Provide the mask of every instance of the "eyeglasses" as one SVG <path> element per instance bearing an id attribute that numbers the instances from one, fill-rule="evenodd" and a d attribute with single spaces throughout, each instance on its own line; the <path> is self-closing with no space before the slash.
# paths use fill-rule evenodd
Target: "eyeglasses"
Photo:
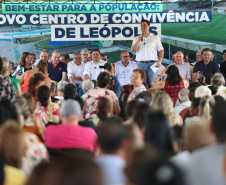
<path id="1" fill-rule="evenodd" d="M 132 75 L 130 78 L 137 79 L 139 79 L 139 76 Z"/>
<path id="2" fill-rule="evenodd" d="M 81 60 L 81 58 L 73 58 L 76 60 Z"/>
<path id="3" fill-rule="evenodd" d="M 89 55 L 87 54 L 81 54 L 87 56 Z"/>
<path id="4" fill-rule="evenodd" d="M 122 56 L 123 58 L 127 58 L 131 56 Z"/>

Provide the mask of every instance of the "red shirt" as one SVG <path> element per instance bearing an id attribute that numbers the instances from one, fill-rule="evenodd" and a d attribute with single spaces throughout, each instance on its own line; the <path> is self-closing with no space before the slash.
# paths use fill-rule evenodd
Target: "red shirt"
<path id="1" fill-rule="evenodd" d="M 178 93 L 179 93 L 181 89 L 185 88 L 183 80 L 181 80 L 178 84 L 174 85 L 173 86 L 169 84 L 168 79 L 167 81 L 166 79 L 165 84 L 163 91 L 167 93 L 168 95 L 169 93 L 169 95 L 173 101 L 174 107 L 178 98 Z"/>

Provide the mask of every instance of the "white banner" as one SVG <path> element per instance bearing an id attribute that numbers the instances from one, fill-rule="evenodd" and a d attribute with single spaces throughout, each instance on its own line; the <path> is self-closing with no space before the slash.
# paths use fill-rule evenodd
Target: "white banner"
<path id="1" fill-rule="evenodd" d="M 141 24 L 105 24 L 107 25 L 99 24 L 82 24 L 84 25 L 78 24 L 80 25 L 51 25 L 51 40 L 54 41 L 86 41 L 107 40 L 132 40 L 137 36 L 141 34 L 140 25 Z M 150 32 L 161 37 L 161 24 L 151 24 L 150 27 Z"/>

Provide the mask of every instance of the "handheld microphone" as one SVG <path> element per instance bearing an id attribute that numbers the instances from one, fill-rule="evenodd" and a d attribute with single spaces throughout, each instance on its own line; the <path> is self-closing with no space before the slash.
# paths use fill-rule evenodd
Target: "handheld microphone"
<path id="1" fill-rule="evenodd" d="M 144 35 L 144 32 L 142 32 L 142 37 Z M 143 38 L 141 40 L 141 42 L 143 42 Z"/>

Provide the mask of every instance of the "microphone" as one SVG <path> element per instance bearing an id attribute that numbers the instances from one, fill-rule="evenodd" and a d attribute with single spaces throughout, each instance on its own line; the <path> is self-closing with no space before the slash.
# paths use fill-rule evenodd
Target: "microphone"
<path id="1" fill-rule="evenodd" d="M 144 35 L 144 32 L 142 32 L 142 37 Z M 143 42 L 143 38 L 141 40 L 141 42 Z"/>

